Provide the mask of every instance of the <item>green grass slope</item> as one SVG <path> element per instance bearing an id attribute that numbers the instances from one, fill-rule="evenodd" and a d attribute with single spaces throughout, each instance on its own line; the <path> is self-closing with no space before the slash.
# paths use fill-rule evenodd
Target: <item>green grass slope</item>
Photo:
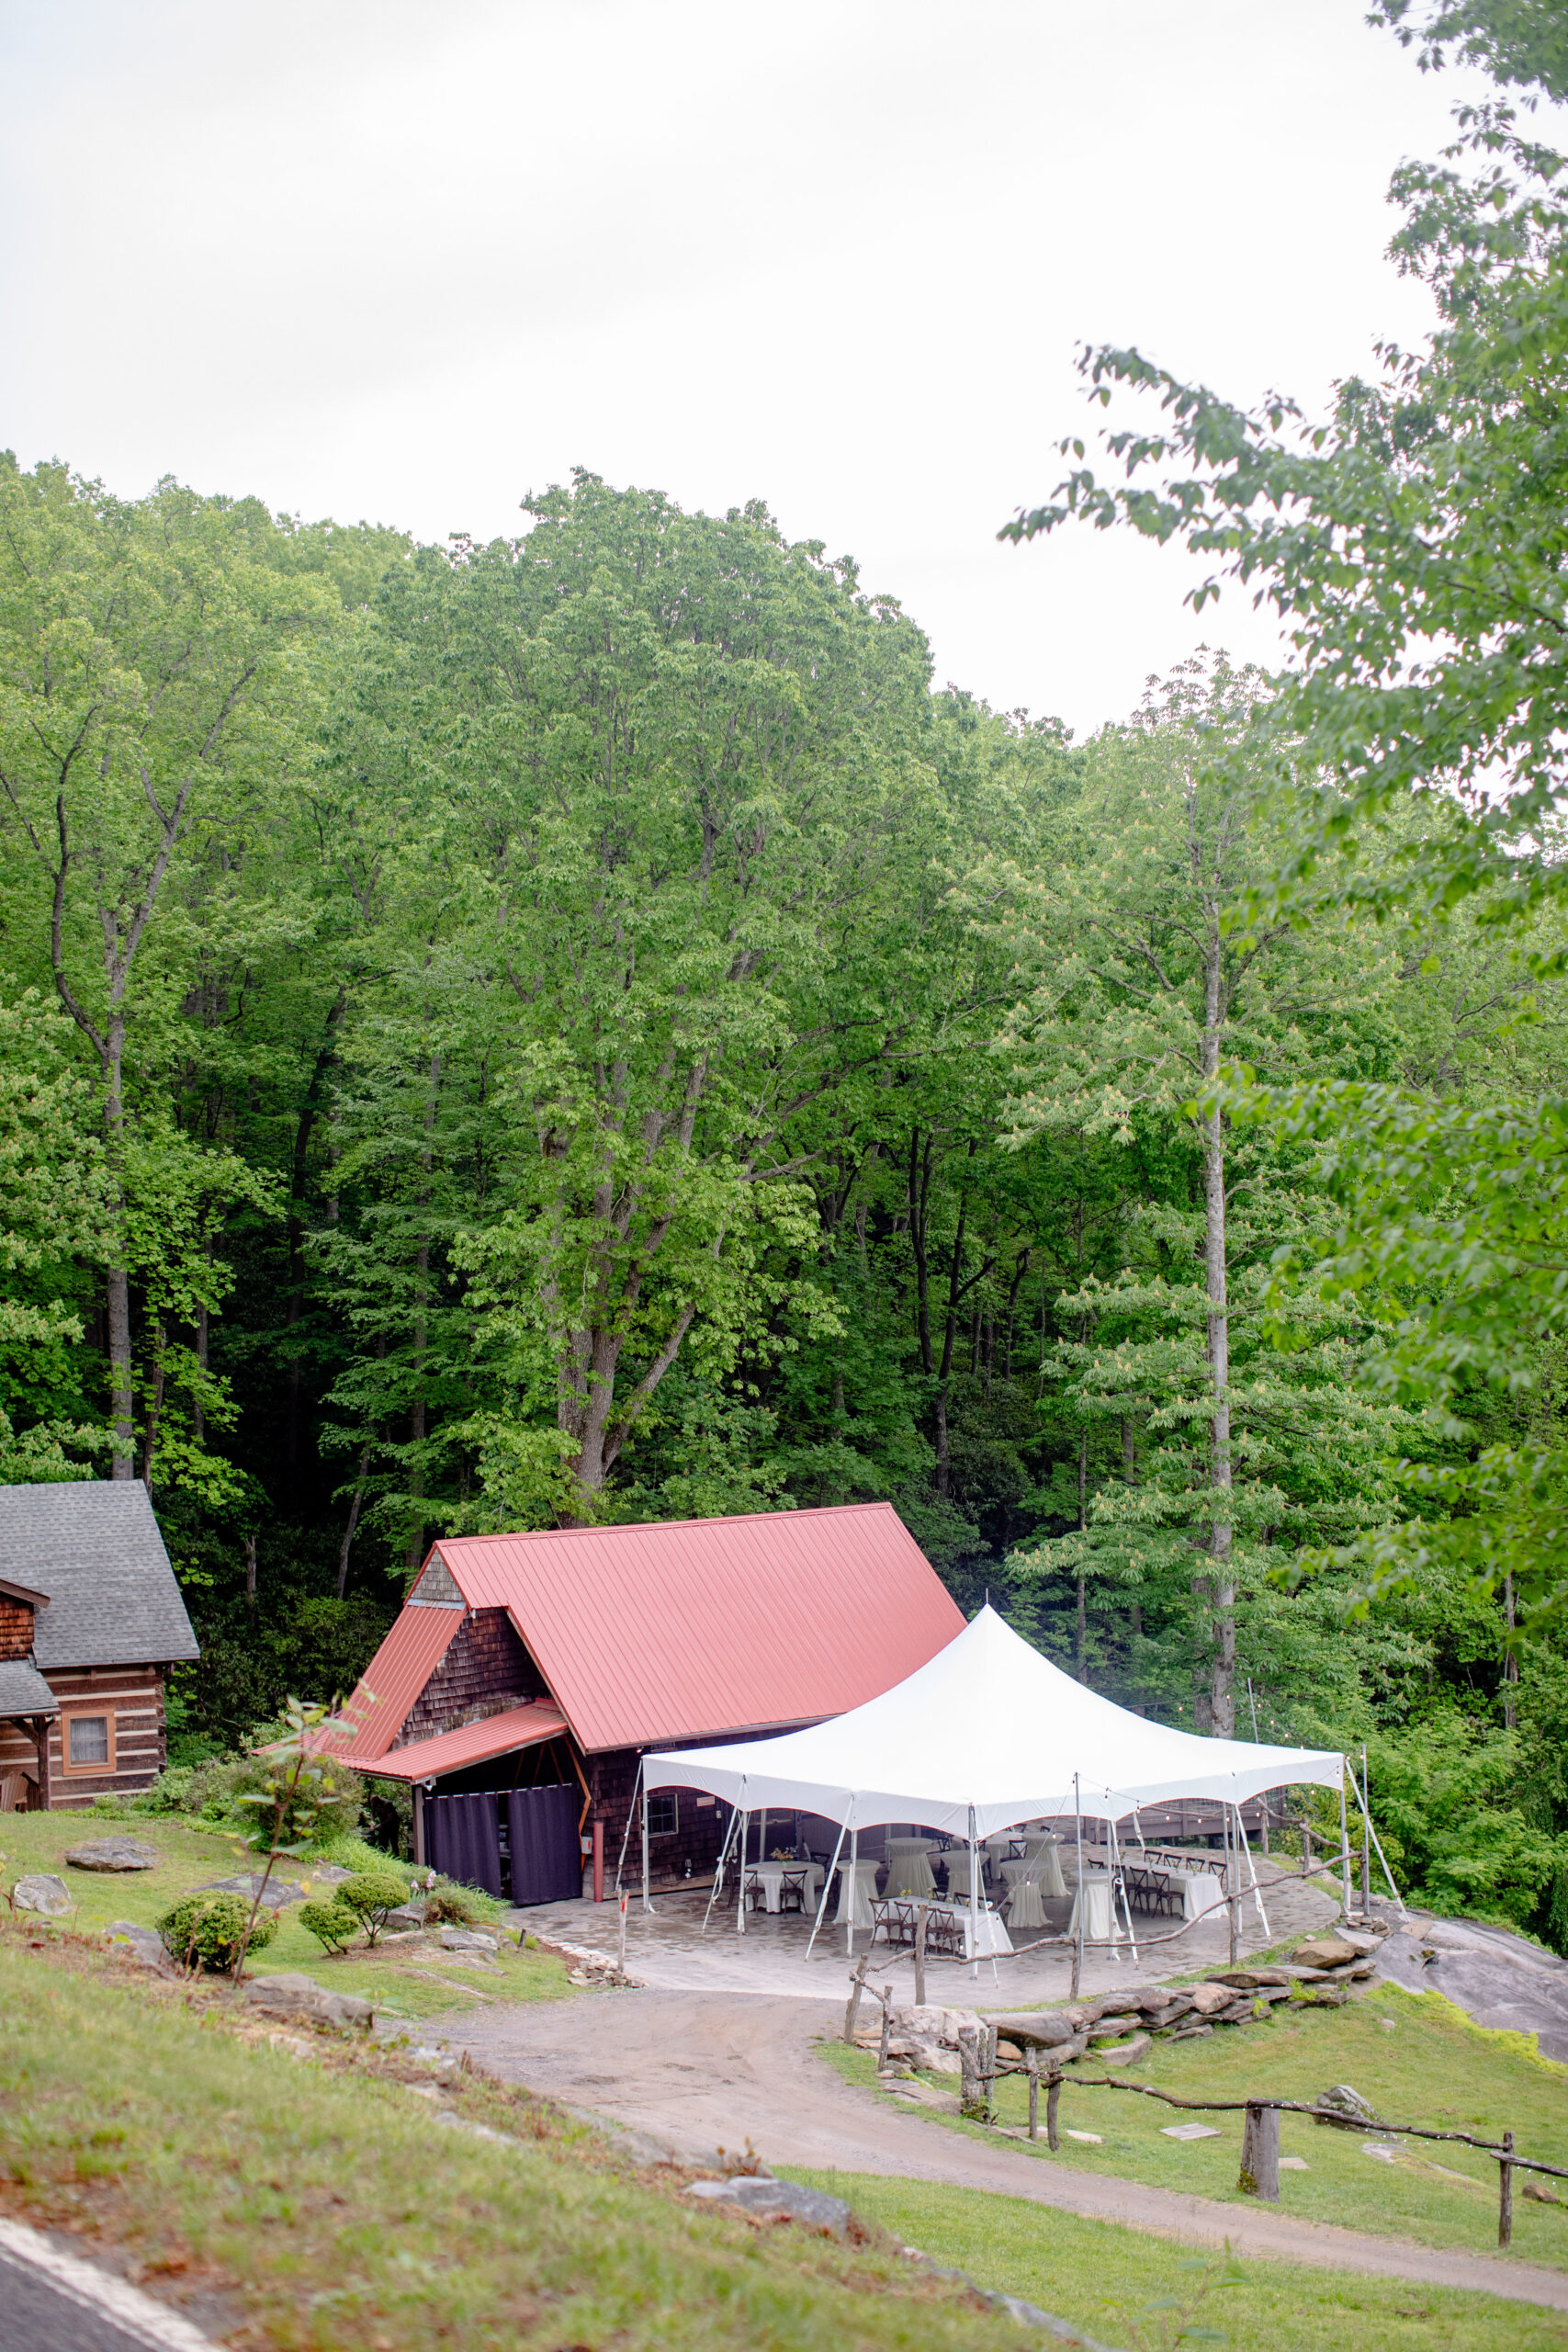
<path id="1" fill-rule="evenodd" d="M 84 1932 L 122 1918 L 151 1927 L 179 1895 L 207 1882 L 246 1872 L 253 1861 L 238 1838 L 159 1818 L 105 1819 L 91 1815 L 51 1813 L 0 1815 L 0 1852 L 6 1886 L 28 1871 L 51 1871 L 64 1880 L 78 1908 L 63 1925 Z M 277 1914 L 278 1933 L 252 1962 L 253 1972 L 304 1971 L 332 1989 L 368 1998 L 411 2018 L 483 2007 L 492 2000 L 516 2001 L 569 1996 L 566 1966 L 549 1955 L 504 1947 L 496 1960 L 501 1974 L 467 1969 L 397 1941 L 371 1949 L 357 1944 L 341 1957 L 330 1955 L 301 1925 L 297 1903 Z M 152 1871 L 107 1874 L 75 1869 L 64 1860 L 68 1848 L 107 1837 L 129 1837 L 157 1849 L 161 1862 Z M 387 1869 L 389 1859 L 354 1842 L 335 1850 L 333 1859 L 348 1868 Z M 276 1875 L 303 1884 L 313 1867 L 309 1860 L 279 1863 Z M 478 1895 L 475 1910 L 498 1913 L 501 1907 Z M 331 1891 L 322 1884 L 310 1890 L 320 1898 Z"/>
<path id="2" fill-rule="evenodd" d="M 396 2075 L 397 2057 L 322 2041 L 319 2065 L 241 2036 L 226 1997 L 127 1980 L 119 1965 L 55 1939 L 35 1952 L 16 1928 L 0 1928 L 0 2207 L 22 2220 L 110 2239 L 137 2256 L 143 2279 L 173 2278 L 223 2297 L 243 2318 L 243 2342 L 284 2352 L 633 2352 L 679 2346 L 679 2352 L 1015 2352 L 1020 2332 L 953 2285 L 926 2278 L 879 2237 L 854 2248 L 781 2224 L 763 2226 L 682 2198 L 681 2175 L 640 2175 L 528 2097 L 467 2078 L 454 2094 L 458 2111 L 507 2137 L 502 2146 L 438 2123 L 430 2101 Z"/>
<path id="3" fill-rule="evenodd" d="M 860 2212 L 944 2265 L 961 2267 L 981 2285 L 1004 2288 L 1039 2304 L 1107 2344 L 1158 2347 L 1216 2340 L 1234 2352 L 1325 2352 L 1325 2347 L 1353 2345 L 1357 2352 L 1558 2352 L 1568 2339 L 1564 2314 L 1483 2295 L 1327 2271 L 1280 2262 L 1196 2256 L 1163 2239 L 986 2192 L 869 2176 L 792 2169 L 791 2177 L 848 2199 Z"/>
<path id="4" fill-rule="evenodd" d="M 1189 2098 L 1235 2099 L 1249 2094 L 1310 2100 L 1333 2085 L 1348 2082 L 1387 2120 L 1496 2137 L 1512 2127 L 1519 2152 L 1568 2166 L 1568 2070 L 1540 2058 L 1525 2037 L 1479 2029 L 1442 1997 L 1380 1985 L 1341 2008 L 1276 2008 L 1269 2020 L 1184 2042 L 1162 2043 L 1127 2077 Z M 1308 2167 L 1281 2172 L 1281 2210 L 1303 2218 L 1443 2246 L 1496 2251 L 1497 2168 L 1481 2153 L 1448 2143 L 1403 2143 L 1393 2160 L 1370 2155 L 1362 2136 L 1282 2116 L 1280 2150 Z M 1100 2135 L 1102 2145 L 1064 2139 L 1059 2155 L 1049 2154 L 1042 2130 L 1037 2160 L 1237 2202 L 1242 2117 L 1235 2113 L 1190 2115 L 1133 2093 L 1075 2084 L 1069 2069 L 1059 2104 L 1062 2129 Z M 1517 2195 L 1512 2252 L 1525 2262 L 1568 2267 L 1568 2206 L 1543 2206 Z M 852 2080 L 874 2082 L 874 2057 L 828 2041 L 822 2054 Z M 998 2108 L 1004 2125 L 1027 2122 L 1027 2089 L 1015 2076 L 999 2084 Z M 1165 2136 L 1166 2126 L 1205 2123 L 1219 2136 L 1183 2143 Z M 932 2128 L 991 2135 L 956 2119 L 933 2118 Z M 932 2076 L 937 2086 L 954 2090 L 955 2078 Z M 1106 2071 L 1086 2060 L 1078 2073 Z"/>

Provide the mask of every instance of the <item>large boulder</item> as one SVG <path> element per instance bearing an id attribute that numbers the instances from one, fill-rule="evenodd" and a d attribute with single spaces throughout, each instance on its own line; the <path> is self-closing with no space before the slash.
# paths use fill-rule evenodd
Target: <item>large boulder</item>
<path id="1" fill-rule="evenodd" d="M 373 2018 L 373 2004 L 357 1996 L 330 1992 L 304 1973 L 286 1973 L 252 1978 L 244 1987 L 246 2003 L 265 2016 L 306 2019 L 341 2031 L 369 2030 Z"/>
<path id="2" fill-rule="evenodd" d="M 84 1843 L 67 1849 L 64 1859 L 68 1865 L 80 1870 L 97 1872 L 126 1872 L 145 1871 L 156 1867 L 161 1858 L 156 1848 L 129 1837 L 113 1837 Z"/>
<path id="3" fill-rule="evenodd" d="M 12 1892 L 12 1901 L 17 1910 L 51 1917 L 63 1917 L 75 1908 L 74 1902 L 63 1881 L 57 1874 L 34 1871 L 18 1879 Z"/>
<path id="4" fill-rule="evenodd" d="M 1127 2040 L 1118 2041 L 1106 2046 L 1094 2048 L 1092 2053 L 1098 2063 L 1109 2068 L 1118 2068 L 1134 2065 L 1149 2055 L 1154 2046 L 1152 2039 L 1146 2032 L 1138 2031 Z"/>
<path id="5" fill-rule="evenodd" d="M 259 1871 L 201 1883 L 194 1892 L 220 1891 L 238 1894 L 248 1900 L 254 1900 L 259 1892 L 264 1909 L 276 1910 L 307 1899 L 308 1888 L 275 1874 L 269 1877 Z"/>
<path id="6" fill-rule="evenodd" d="M 174 1977 L 180 1973 L 156 1931 L 141 1924 L 122 1920 L 111 1923 L 105 1932 L 111 1951 L 134 1965 L 150 1969 L 159 1974 Z"/>
<path id="7" fill-rule="evenodd" d="M 1320 2094 L 1314 2104 L 1314 2120 L 1320 2125 L 1330 2125 L 1342 2130 L 1357 2123 L 1365 2124 L 1375 2121 L 1372 2109 L 1351 2086 L 1341 2083 Z"/>
<path id="8" fill-rule="evenodd" d="M 1235 1998 L 1234 1989 L 1226 1984 L 1215 1982 L 1205 1982 L 1189 1988 L 1192 2008 L 1201 2018 L 1211 2018 L 1230 2007 Z"/>
<path id="9" fill-rule="evenodd" d="M 752 2176 L 725 2180 L 700 2180 L 690 2183 L 687 2193 L 710 2201 L 736 2206 L 761 2221 L 786 2219 L 816 2232 L 842 2237 L 851 2220 L 850 2208 L 841 2200 L 791 2182 Z"/>
<path id="10" fill-rule="evenodd" d="M 1295 1948 L 1292 1957 L 1297 1965 L 1321 1970 L 1334 1969 L 1353 1963 L 1363 1958 L 1363 1952 L 1355 1945 L 1337 1935 L 1326 1934 L 1308 1939 Z"/>
<path id="11" fill-rule="evenodd" d="M 1032 2044 L 1043 2049 L 1057 2047 L 1077 2038 L 1077 2030 L 1070 2020 L 1072 2012 L 1042 2010 L 1034 2012 L 992 2016 L 986 2021 L 1024 2049 Z"/>

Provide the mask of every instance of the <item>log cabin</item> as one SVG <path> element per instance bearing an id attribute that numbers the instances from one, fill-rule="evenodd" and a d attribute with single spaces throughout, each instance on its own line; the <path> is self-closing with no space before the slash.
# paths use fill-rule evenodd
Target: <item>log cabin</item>
<path id="1" fill-rule="evenodd" d="M 413 1790 L 412 1859 L 524 1905 L 580 1894 L 586 1851 L 596 1900 L 627 1829 L 642 1751 L 796 1729 L 859 1705 L 921 1667 L 963 1629 L 961 1613 L 889 1503 L 878 1503 L 709 1520 L 442 1539 L 432 1547 L 399 1619 L 321 1744 L 362 1772 Z M 711 1797 L 666 1791 L 650 1799 L 650 1847 L 656 1883 L 712 1872 L 728 1817 Z"/>
<path id="2" fill-rule="evenodd" d="M 198 1649 L 145 1487 L 138 1481 L 88 1481 L 0 1487 L 0 1811 L 87 1807 L 100 1792 L 128 1793 L 149 1785 L 165 1763 L 165 1682 L 172 1663 L 196 1659 Z"/>

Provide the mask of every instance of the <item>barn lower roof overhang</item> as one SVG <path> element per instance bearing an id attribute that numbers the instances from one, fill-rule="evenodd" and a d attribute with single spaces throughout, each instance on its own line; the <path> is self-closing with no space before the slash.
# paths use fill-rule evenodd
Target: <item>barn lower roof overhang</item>
<path id="1" fill-rule="evenodd" d="M 396 1749 L 359 1767 L 372 1777 L 412 1782 L 434 1780 L 570 1734 L 570 1726 L 559 1711 L 547 1703 L 531 1702 Z"/>

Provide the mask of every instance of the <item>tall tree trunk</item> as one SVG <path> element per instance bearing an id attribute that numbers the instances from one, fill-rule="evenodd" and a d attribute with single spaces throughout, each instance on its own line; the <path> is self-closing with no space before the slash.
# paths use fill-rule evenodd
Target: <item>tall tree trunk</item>
<path id="1" fill-rule="evenodd" d="M 1084 1567 L 1080 1557 L 1076 1581 L 1075 1652 L 1075 1673 L 1081 1683 L 1086 1680 L 1087 1620 L 1087 1595 Z M 1077 1521 L 1080 1535 L 1087 1532 L 1087 1514 L 1089 1458 L 1088 1426 L 1080 1433 L 1077 1466 Z"/>
<path id="2" fill-rule="evenodd" d="M 1510 1642 L 1505 1652 L 1504 1668 L 1504 1727 L 1511 1732 L 1517 1726 L 1517 1690 L 1519 1676 L 1517 1654 Z M 1510 1570 L 1504 1577 L 1504 1595 L 1506 1625 L 1511 1636 L 1517 1623 L 1514 1582 Z"/>
<path id="3" fill-rule="evenodd" d="M 1235 1719 L 1235 1600 L 1230 1502 L 1232 1477 L 1228 1361 L 1228 1305 L 1226 1248 L 1225 1146 L 1223 1113 L 1215 1102 L 1204 1121 L 1203 1164 L 1207 1302 L 1207 1353 L 1213 1396 L 1210 1439 L 1210 1478 L 1215 1499 L 1211 1522 L 1210 1552 L 1214 1566 L 1209 1582 L 1210 1683 L 1210 1727 L 1217 1737 L 1233 1737 Z M 1205 976 L 1205 1022 L 1202 1056 L 1203 1078 L 1212 1087 L 1218 1077 L 1223 1017 L 1221 945 L 1217 909 L 1210 912 Z"/>
<path id="4" fill-rule="evenodd" d="M 133 1382 L 128 1267 L 122 1261 L 110 1263 L 107 1274 L 107 1288 L 112 1452 L 111 1478 L 128 1482 L 134 1478 Z M 104 1119 L 111 1166 L 117 1170 L 112 1219 L 114 1258 L 120 1260 L 125 1203 L 118 1181 L 123 1155 L 123 1022 L 115 1014 L 108 1023 L 102 1057 L 105 1083 Z"/>
<path id="5" fill-rule="evenodd" d="M 243 1538 L 243 1547 L 245 1568 L 245 1597 L 248 1607 L 254 1609 L 257 1600 L 257 1535 L 252 1532 Z"/>
<path id="6" fill-rule="evenodd" d="M 416 1384 L 423 1384 L 428 1329 L 427 1317 L 430 1239 L 428 1229 L 421 1230 L 415 1259 L 415 1297 L 414 1357 Z M 422 1211 L 428 1210 L 433 1157 L 433 1136 L 443 1059 L 438 1052 L 432 1057 L 428 1072 L 423 1145 L 421 1163 L 424 1182 L 418 1204 Z M 422 1448 L 426 1435 L 426 1401 L 422 1385 L 417 1385 L 410 1408 L 409 1437 L 411 1448 Z M 405 1570 L 412 1578 L 421 1566 L 424 1546 L 424 1527 L 422 1523 L 411 1539 L 405 1556 Z M 423 1464 L 417 1452 L 411 1466 L 410 1494 L 416 1501 L 423 1498 Z"/>
<path id="7" fill-rule="evenodd" d="M 154 1328 L 152 1377 L 144 1426 L 141 1481 L 151 1495 L 158 1434 L 164 1395 L 166 1329 L 160 1321 Z"/>

